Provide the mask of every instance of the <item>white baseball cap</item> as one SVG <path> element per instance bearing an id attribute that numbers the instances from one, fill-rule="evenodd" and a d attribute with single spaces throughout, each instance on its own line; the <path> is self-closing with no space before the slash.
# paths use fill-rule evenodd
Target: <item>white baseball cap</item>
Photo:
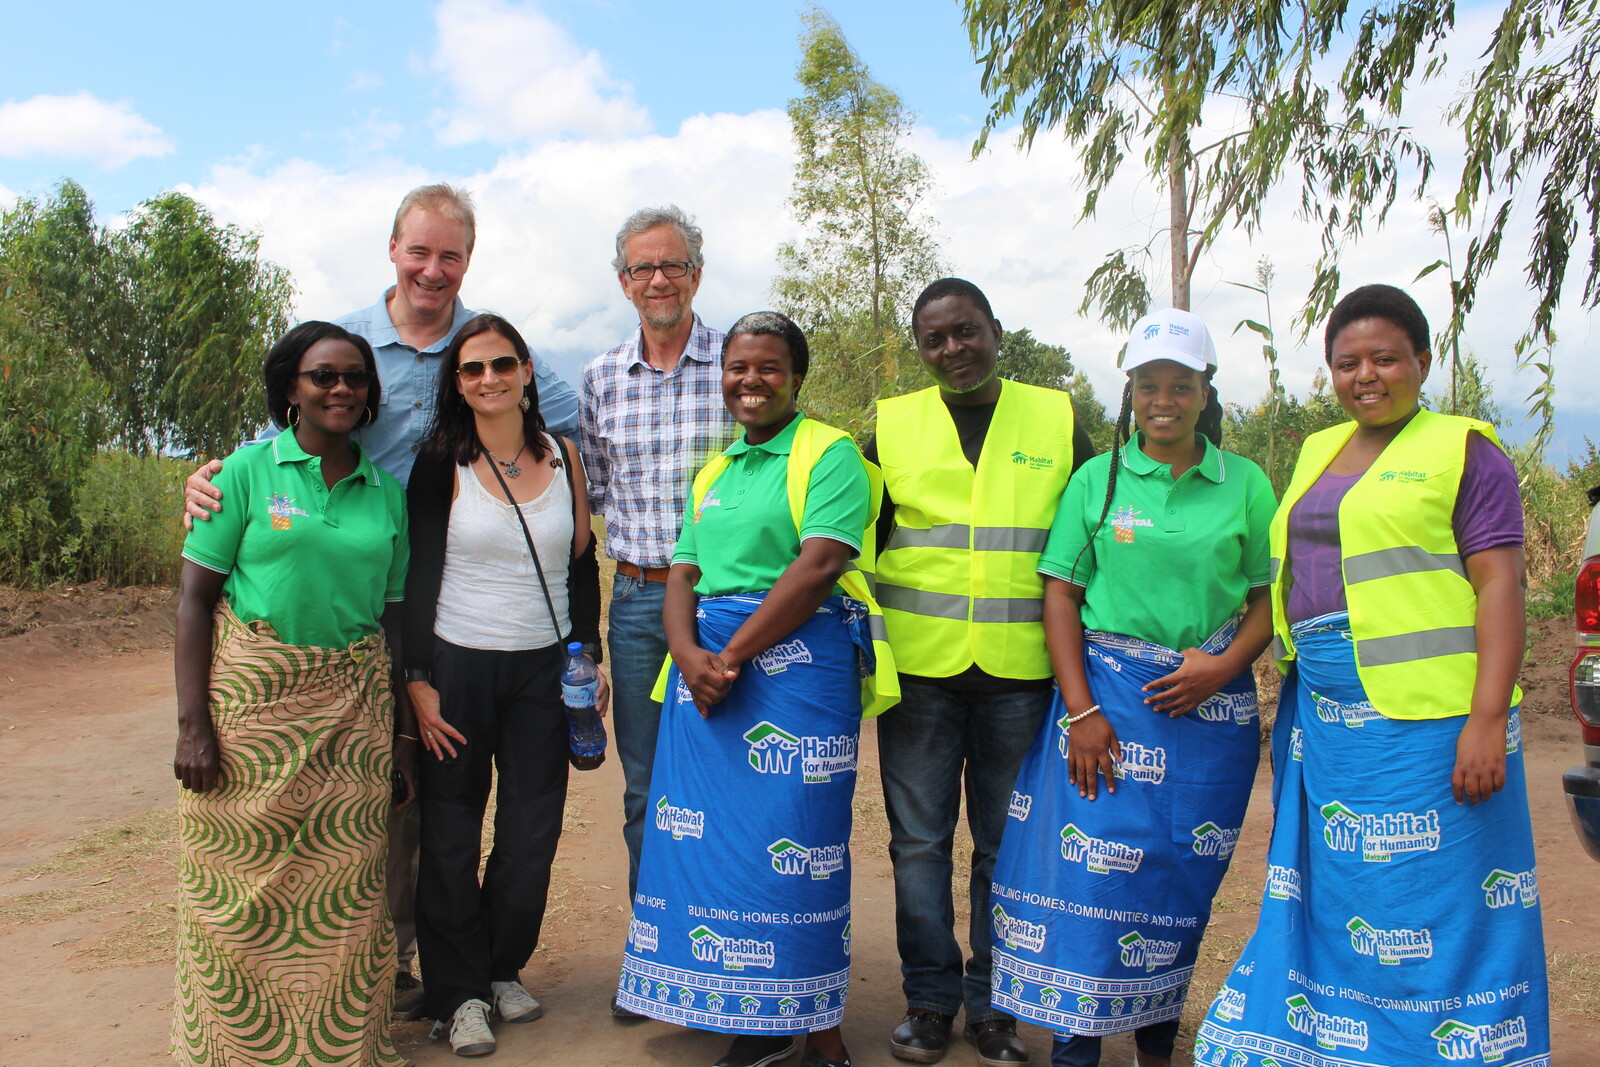
<path id="1" fill-rule="evenodd" d="M 1216 350 L 1211 336 L 1204 322 L 1190 311 L 1169 308 L 1147 314 L 1134 325 L 1121 362 L 1121 370 L 1130 374 L 1137 367 L 1159 360 L 1169 360 L 1198 371 L 1204 371 L 1217 366 Z"/>

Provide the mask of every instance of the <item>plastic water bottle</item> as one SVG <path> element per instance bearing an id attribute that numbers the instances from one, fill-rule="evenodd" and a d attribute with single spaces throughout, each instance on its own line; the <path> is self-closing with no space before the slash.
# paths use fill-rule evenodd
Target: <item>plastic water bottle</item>
<path id="1" fill-rule="evenodd" d="M 581 642 L 572 642 L 567 647 L 567 661 L 561 677 L 562 697 L 568 719 L 570 762 L 575 769 L 586 770 L 597 768 L 604 762 L 607 739 L 605 728 L 596 708 L 600 672 L 592 658 L 584 652 Z"/>

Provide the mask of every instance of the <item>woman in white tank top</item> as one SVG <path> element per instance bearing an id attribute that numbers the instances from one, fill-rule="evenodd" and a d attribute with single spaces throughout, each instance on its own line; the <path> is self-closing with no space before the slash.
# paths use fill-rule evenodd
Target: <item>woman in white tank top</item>
<path id="1" fill-rule="evenodd" d="M 494 1051 L 490 1012 L 507 1022 L 531 1022 L 543 1013 L 519 978 L 538 941 L 566 794 L 569 747 L 559 685 L 567 640 L 581 641 L 598 653 L 599 590 L 583 470 L 574 445 L 544 433 L 528 348 L 514 327 L 500 316 L 481 315 L 462 327 L 443 356 L 433 424 L 421 447 L 407 491 L 412 559 L 406 590 L 405 673 L 424 749 L 420 778 L 421 840 L 417 894 L 417 932 L 428 1014 L 448 1026 L 453 1050 L 464 1056 Z M 479 883 L 478 866 L 483 818 L 494 770 L 498 775 L 495 845 Z M 600 706 L 603 715 L 609 696 L 602 676 Z"/>

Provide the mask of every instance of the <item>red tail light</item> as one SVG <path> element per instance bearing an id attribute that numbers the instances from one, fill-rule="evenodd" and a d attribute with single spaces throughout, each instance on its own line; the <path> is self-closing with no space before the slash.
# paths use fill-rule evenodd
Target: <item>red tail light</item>
<path id="1" fill-rule="evenodd" d="M 1600 634 L 1600 557 L 1590 557 L 1582 566 L 1576 580 L 1575 602 L 1577 630 L 1582 634 Z"/>

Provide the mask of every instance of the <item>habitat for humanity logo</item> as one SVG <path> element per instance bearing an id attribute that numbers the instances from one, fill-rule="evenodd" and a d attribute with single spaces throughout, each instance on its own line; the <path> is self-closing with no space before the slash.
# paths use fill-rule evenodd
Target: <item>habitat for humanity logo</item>
<path id="1" fill-rule="evenodd" d="M 749 967 L 769 969 L 775 965 L 775 942 L 749 939 L 723 938 L 706 926 L 700 926 L 689 932 L 693 955 L 696 960 L 709 963 L 720 963 L 725 971 L 739 971 Z"/>
<path id="2" fill-rule="evenodd" d="M 813 663 L 813 657 L 808 647 L 800 639 L 773 645 L 764 652 L 754 657 L 756 664 L 769 676 L 785 672 L 790 665 Z"/>
<path id="3" fill-rule="evenodd" d="M 1511 872 L 1496 868 L 1489 873 L 1481 887 L 1486 893 L 1486 905 L 1493 910 L 1521 903 L 1524 908 L 1537 905 L 1539 899 L 1537 879 L 1535 870 Z"/>
<path id="4" fill-rule="evenodd" d="M 1431 959 L 1434 953 L 1431 931 L 1425 928 L 1415 930 L 1405 929 L 1386 930 L 1373 927 L 1359 916 L 1354 916 L 1346 925 L 1351 935 L 1351 945 L 1358 954 L 1376 958 L 1380 964 L 1394 965 L 1408 959 Z"/>
<path id="5" fill-rule="evenodd" d="M 1031 809 L 1033 799 L 1031 795 L 1023 794 L 1018 791 L 1013 790 L 1008 811 L 1008 817 L 1017 819 L 1019 821 L 1026 821 Z"/>
<path id="6" fill-rule="evenodd" d="M 1498 1063 L 1510 1050 L 1526 1047 L 1528 1042 L 1526 1018 L 1520 1016 L 1497 1024 L 1476 1026 L 1448 1019 L 1430 1034 L 1438 1043 L 1437 1048 L 1440 1056 L 1450 1061 L 1476 1060 L 1481 1056 L 1484 1063 Z"/>
<path id="7" fill-rule="evenodd" d="M 676 807 L 670 804 L 667 798 L 664 794 L 656 804 L 656 828 L 670 833 L 674 840 L 681 840 L 685 837 L 703 838 L 705 819 L 704 812 Z"/>
<path id="8" fill-rule="evenodd" d="M 1233 693 L 1218 693 L 1199 704 L 1194 713 L 1201 721 L 1217 722 L 1233 721 L 1241 725 L 1255 721 L 1259 714 L 1259 706 L 1257 694 L 1252 690 L 1247 692 Z"/>
<path id="9" fill-rule="evenodd" d="M 1342 1046 L 1363 1050 L 1367 1049 L 1369 1041 L 1367 1024 L 1362 1020 L 1319 1013 L 1306 995 L 1298 994 L 1286 999 L 1288 1025 L 1296 1031 L 1312 1037 L 1321 1048 L 1331 1050 Z"/>
<path id="10" fill-rule="evenodd" d="M 1037 924 L 1009 916 L 999 904 L 992 907 L 992 918 L 995 937 L 1003 942 L 1010 949 L 1022 948 L 1037 953 L 1043 950 L 1046 938 L 1046 927 L 1042 924 Z"/>
<path id="11" fill-rule="evenodd" d="M 1223 984 L 1217 995 L 1212 1010 L 1217 1017 L 1224 1021 L 1236 1021 L 1243 1016 L 1246 1005 L 1246 994 Z"/>
<path id="12" fill-rule="evenodd" d="M 1021 451 L 1014 451 L 1010 457 L 1012 462 L 1017 465 L 1026 467 L 1033 470 L 1048 470 L 1054 468 L 1055 462 L 1052 458 L 1031 455 Z"/>
<path id="13" fill-rule="evenodd" d="M 1240 828 L 1223 829 L 1208 821 L 1192 829 L 1192 835 L 1195 839 L 1192 848 L 1196 855 L 1228 859 L 1235 849 L 1241 832 Z"/>
<path id="14" fill-rule="evenodd" d="M 631 919 L 629 929 L 628 940 L 637 950 L 654 952 L 658 950 L 659 944 L 659 931 L 657 926 L 635 919 Z"/>
<path id="15" fill-rule="evenodd" d="M 1292 760 L 1303 762 L 1304 733 L 1300 727 L 1292 727 L 1289 743 L 1289 755 Z"/>
<path id="16" fill-rule="evenodd" d="M 1412 852 L 1437 850 L 1442 839 L 1438 810 L 1431 809 L 1424 813 L 1394 812 L 1363 815 L 1349 808 L 1341 802 L 1335 801 L 1321 807 L 1320 812 L 1326 821 L 1323 835 L 1326 844 L 1335 851 L 1360 852 L 1364 862 L 1388 862 L 1394 855 Z"/>
<path id="17" fill-rule="evenodd" d="M 1182 947 L 1180 942 L 1146 939 L 1138 931 L 1132 931 L 1119 938 L 1117 944 L 1121 946 L 1120 961 L 1124 966 L 1135 969 L 1142 968 L 1149 972 L 1171 965 L 1177 957 Z"/>
<path id="18" fill-rule="evenodd" d="M 748 761 L 751 767 L 762 774 L 789 774 L 792 769 L 793 758 L 800 748 L 800 739 L 763 720 L 742 736 L 749 746 Z"/>
<path id="19" fill-rule="evenodd" d="M 1137 870 L 1143 858 L 1144 850 L 1111 840 L 1095 838 L 1069 823 L 1061 831 L 1061 852 L 1064 859 L 1074 863 L 1083 862 L 1090 873 L 1105 874 L 1114 871 L 1132 872 Z"/>
<path id="20" fill-rule="evenodd" d="M 1301 874 L 1297 869 L 1276 865 L 1270 865 L 1266 885 L 1267 895 L 1270 899 L 1285 900 L 1291 899 L 1301 900 Z"/>
<path id="21" fill-rule="evenodd" d="M 1133 741 L 1122 741 L 1121 746 L 1121 759 L 1115 763 L 1115 777 L 1153 784 L 1161 783 L 1165 776 L 1166 750 L 1159 747 L 1148 747 Z"/>
<path id="22" fill-rule="evenodd" d="M 1367 722 L 1382 718 L 1381 713 L 1368 701 L 1349 704 L 1336 701 L 1313 692 L 1312 694 L 1319 719 L 1330 724 L 1342 724 L 1349 728 L 1360 728 Z"/>
<path id="23" fill-rule="evenodd" d="M 781 875 L 801 876 L 809 874 L 812 880 L 826 880 L 833 874 L 844 870 L 846 846 L 842 844 L 814 848 L 810 848 L 787 839 L 781 839 L 770 844 L 767 850 L 772 857 L 771 863 L 774 870 Z"/>

